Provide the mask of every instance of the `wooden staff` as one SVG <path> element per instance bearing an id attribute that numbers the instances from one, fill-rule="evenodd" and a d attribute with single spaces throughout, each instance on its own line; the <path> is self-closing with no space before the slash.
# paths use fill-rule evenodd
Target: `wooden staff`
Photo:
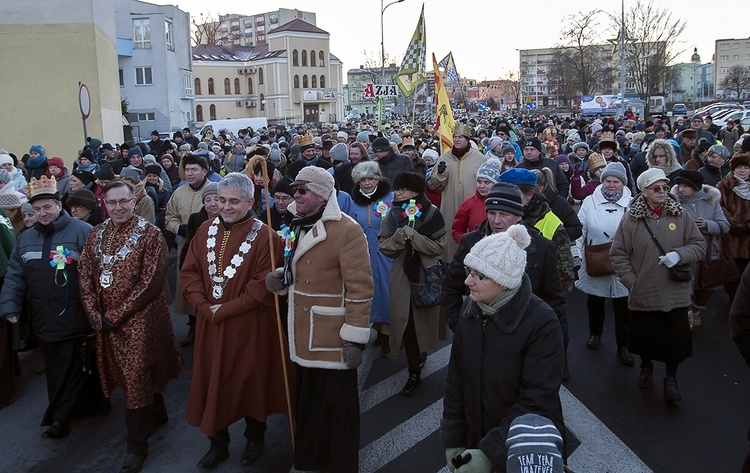
<path id="1" fill-rule="evenodd" d="M 282 322 L 281 318 L 279 297 L 277 293 L 274 293 L 275 307 L 277 319 L 277 326 L 281 355 L 287 405 L 291 439 L 293 451 L 295 447 L 294 426 L 292 411 L 285 347 L 286 343 L 282 330 Z M 271 259 L 271 272 L 275 271 L 276 267 L 273 235 L 274 231 L 271 226 L 271 210 L 269 186 L 270 178 L 268 175 L 267 163 L 265 158 L 258 156 L 261 167 L 263 179 L 263 188 L 265 191 L 267 200 L 266 205 L 267 227 L 269 235 L 269 240 Z M 247 168 L 249 173 L 252 173 L 254 163 L 248 162 Z"/>

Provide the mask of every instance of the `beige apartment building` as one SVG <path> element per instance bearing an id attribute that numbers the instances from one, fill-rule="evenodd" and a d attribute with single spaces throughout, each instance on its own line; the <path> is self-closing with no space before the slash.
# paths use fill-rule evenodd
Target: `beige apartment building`
<path id="1" fill-rule="evenodd" d="M 258 117 L 266 117 L 270 123 L 331 122 L 342 120 L 344 109 L 341 61 L 330 53 L 329 33 L 298 18 L 267 32 L 264 43 L 250 47 L 232 44 L 216 45 L 198 45 L 193 48 L 193 62 L 195 109 L 195 124 L 198 129 L 209 120 L 216 119 Z"/>
<path id="2" fill-rule="evenodd" d="M 732 67 L 738 65 L 747 69 L 750 68 L 750 38 L 742 39 L 720 39 L 715 41 L 715 54 L 714 58 L 715 68 L 715 85 L 716 95 L 718 99 L 724 99 L 745 100 L 750 98 L 750 90 L 744 90 L 741 97 L 737 97 L 735 93 L 723 90 L 720 85 L 727 75 Z"/>

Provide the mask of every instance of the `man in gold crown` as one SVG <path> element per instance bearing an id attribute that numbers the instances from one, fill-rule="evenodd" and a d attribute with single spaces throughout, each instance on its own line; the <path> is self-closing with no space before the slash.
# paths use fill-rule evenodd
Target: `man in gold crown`
<path id="1" fill-rule="evenodd" d="M 116 387 L 123 388 L 126 405 L 125 422 L 127 430 L 127 456 L 120 473 L 134 473 L 140 471 L 147 454 L 148 438 L 156 427 L 167 422 L 168 416 L 161 393 L 169 380 L 176 378 L 182 369 L 165 296 L 163 283 L 168 265 L 168 251 L 160 229 L 134 214 L 135 202 L 134 187 L 124 180 L 112 180 L 104 187 L 104 202 L 110 217 L 90 232 L 80 259 L 81 298 L 91 325 L 98 333 L 96 347 L 103 391 L 108 398 Z"/>
<path id="2" fill-rule="evenodd" d="M 331 163 L 316 156 L 315 145 L 313 136 L 309 134 L 305 134 L 300 137 L 299 145 L 301 154 L 298 160 L 288 165 L 287 170 L 288 175 L 293 179 L 295 179 L 300 170 L 307 166 L 316 166 L 324 169 L 328 169 L 332 167 Z"/>
<path id="3" fill-rule="evenodd" d="M 37 219 L 35 226 L 22 233 L 10 258 L 0 298 L 0 315 L 13 323 L 17 322 L 26 298 L 30 300 L 32 321 L 36 335 L 43 340 L 42 350 L 45 363 L 49 403 L 41 425 L 50 427 L 42 434 L 43 438 L 58 439 L 69 435 L 69 421 L 86 416 L 109 411 L 109 403 L 103 399 L 91 340 L 88 336 L 92 331 L 80 300 L 78 260 L 91 226 L 84 222 L 74 219 L 63 210 L 57 191 L 56 178 L 43 176 L 40 180 L 32 178 L 28 186 L 30 201 Z"/>

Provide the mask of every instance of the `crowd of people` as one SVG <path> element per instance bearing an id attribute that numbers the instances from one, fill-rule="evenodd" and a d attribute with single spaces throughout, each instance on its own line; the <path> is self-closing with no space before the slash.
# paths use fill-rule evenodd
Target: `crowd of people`
<path id="1" fill-rule="evenodd" d="M 185 417 L 209 439 L 209 450 L 197 464 L 210 470 L 228 458 L 229 426 L 244 418 L 247 444 L 240 462 L 250 466 L 263 454 L 267 416 L 278 413 L 294 417 L 295 469 L 354 473 L 358 469 L 359 417 L 357 371 L 368 343 L 389 359 L 406 353 L 403 396 L 416 395 L 429 353 L 453 335 L 441 432 L 449 469 L 464 472 L 512 471 L 519 445 L 513 429 L 536 428 L 536 413 L 559 441 L 552 454 L 562 465 L 567 455 L 559 387 L 576 369 L 569 364 L 568 300 L 576 288 L 587 296 L 589 334 L 585 347 L 596 351 L 602 343 L 605 305 L 611 299 L 615 318 L 616 359 L 625 366 L 640 365 L 639 388 L 652 389 L 655 360 L 665 364 L 664 399 L 679 402 L 678 365 L 692 355 L 691 330 L 698 327 L 713 292 L 723 287 L 738 304 L 747 299 L 750 223 L 750 137 L 732 123 L 720 129 L 696 114 L 688 122 L 614 117 L 593 120 L 489 114 L 457 121 L 450 148 L 442 150 L 432 122 L 390 119 L 379 132 L 372 121 L 211 131 L 201 138 L 186 129 L 163 141 L 155 130 L 148 142 L 105 143 L 91 138 L 70 166 L 35 143 L 22 158 L 0 149 L 0 269 L 3 274 L 0 308 L 0 408 L 13 403 L 18 350 L 41 348 L 50 401 L 43 418 L 44 438 L 65 438 L 74 419 L 110 410 L 109 395 L 118 387 L 125 391 L 127 454 L 121 473 L 139 472 L 147 456 L 149 436 L 169 418 L 161 392 L 184 369 L 167 304 L 190 325 L 181 347 L 192 347 L 193 375 Z M 167 282 L 169 251 L 177 253 L 175 294 Z M 721 278 L 707 265 L 724 264 Z"/>

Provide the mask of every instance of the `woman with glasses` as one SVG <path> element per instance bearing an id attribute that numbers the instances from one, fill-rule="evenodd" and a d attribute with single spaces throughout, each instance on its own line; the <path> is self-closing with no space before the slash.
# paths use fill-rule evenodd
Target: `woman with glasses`
<path id="1" fill-rule="evenodd" d="M 679 363 L 692 356 L 692 341 L 687 311 L 691 304 L 691 280 L 683 281 L 673 280 L 669 270 L 679 264 L 693 264 L 704 257 L 705 241 L 693 219 L 670 192 L 669 179 L 661 168 L 652 168 L 639 175 L 637 186 L 642 192 L 631 202 L 630 209 L 619 224 L 610 252 L 610 258 L 614 269 L 621 282 L 628 290 L 628 305 L 631 312 L 628 346 L 632 353 L 640 355 L 641 363 L 638 385 L 642 390 L 652 388 L 653 361 L 665 362 L 664 395 L 667 401 L 678 401 L 682 399 L 676 378 Z"/>
<path id="2" fill-rule="evenodd" d="M 663 171 L 668 181 L 669 186 L 675 185 L 675 180 L 680 171 L 683 169 L 678 159 L 674 147 L 666 140 L 657 139 L 652 142 L 647 151 L 646 159 L 649 169 L 659 169 Z"/>
<path id="3" fill-rule="evenodd" d="M 267 222 L 267 214 L 264 210 L 258 217 L 263 222 L 270 225 L 275 231 L 280 231 L 282 226 L 287 220 L 287 214 L 286 210 L 289 204 L 294 203 L 294 189 L 291 184 L 293 179 L 287 176 L 285 176 L 275 182 L 272 190 L 273 204 L 270 211 L 271 217 L 271 223 Z"/>
<path id="4" fill-rule="evenodd" d="M 440 318 L 440 306 L 416 307 L 412 293 L 412 284 L 424 284 L 425 270 L 441 263 L 440 258 L 445 250 L 447 239 L 445 222 L 439 209 L 430 203 L 424 193 L 426 185 L 423 176 L 412 172 L 403 172 L 395 175 L 393 202 L 390 210 L 383 221 L 378 239 L 380 252 L 393 259 L 390 275 L 389 296 L 391 316 L 389 357 L 396 358 L 403 344 L 407 358 L 409 377 L 401 394 L 408 396 L 413 395 L 421 380 L 421 371 L 425 363 L 427 351 L 435 348 L 439 340 Z"/>

